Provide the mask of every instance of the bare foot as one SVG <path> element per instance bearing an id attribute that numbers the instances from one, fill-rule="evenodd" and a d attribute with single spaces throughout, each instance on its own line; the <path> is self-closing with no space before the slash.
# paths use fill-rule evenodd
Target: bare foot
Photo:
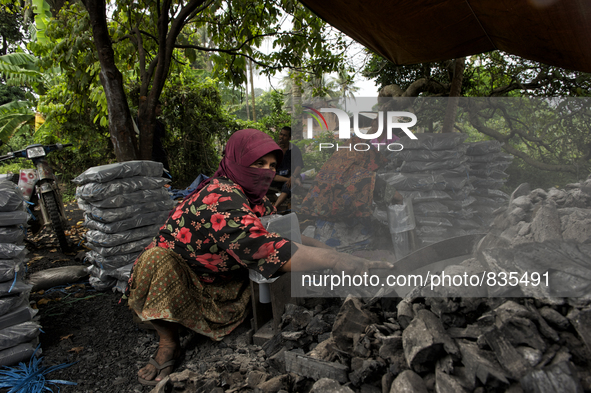
<path id="1" fill-rule="evenodd" d="M 157 364 L 162 365 L 169 361 L 176 359 L 180 356 L 181 350 L 179 343 L 164 343 L 161 341 L 157 352 L 154 359 Z M 173 372 L 174 366 L 172 365 L 164 368 L 159 371 L 154 365 L 149 363 L 138 371 L 138 377 L 148 381 L 159 381 Z"/>

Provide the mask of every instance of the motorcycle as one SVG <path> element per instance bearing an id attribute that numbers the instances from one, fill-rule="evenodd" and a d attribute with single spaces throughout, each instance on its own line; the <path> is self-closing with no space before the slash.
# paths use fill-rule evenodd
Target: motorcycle
<path id="1" fill-rule="evenodd" d="M 22 150 L 10 152 L 0 157 L 0 162 L 22 158 L 30 159 L 35 164 L 35 169 L 21 169 L 19 174 L 13 174 L 9 179 L 20 187 L 27 204 L 33 209 L 28 209 L 31 216 L 29 226 L 33 233 L 37 233 L 43 226 L 50 224 L 58 240 L 61 251 L 67 253 L 69 246 L 64 230 L 68 226 L 61 194 L 56 177 L 46 158 L 51 152 L 58 151 L 72 145 L 71 143 L 65 144 L 59 144 L 46 145 L 36 144 L 28 146 Z"/>

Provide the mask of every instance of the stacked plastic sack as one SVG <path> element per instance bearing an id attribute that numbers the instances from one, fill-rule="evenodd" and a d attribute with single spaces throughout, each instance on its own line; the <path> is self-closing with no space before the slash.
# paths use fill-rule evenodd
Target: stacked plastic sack
<path id="1" fill-rule="evenodd" d="M 477 213 L 476 218 L 483 229 L 488 229 L 494 218 L 494 211 L 508 202 L 509 196 L 500 190 L 506 181 L 508 176 L 504 171 L 511 163 L 514 157 L 511 155 L 503 153 L 501 147 L 501 143 L 495 140 L 491 140 L 472 143 L 468 143 L 467 153 L 469 168 L 470 183 L 475 187 L 471 194 L 475 200 L 473 205 Z"/>
<path id="2" fill-rule="evenodd" d="M 406 201 L 412 201 L 416 226 L 414 232 L 418 240 L 414 248 L 426 246 L 454 236 L 459 236 L 479 230 L 481 224 L 474 220 L 475 211 L 471 206 L 476 200 L 470 195 L 473 189 L 468 176 L 469 172 L 468 159 L 466 155 L 467 145 L 463 143 L 468 135 L 456 133 L 444 134 L 416 134 L 417 140 L 405 137 L 399 141 L 405 147 L 399 152 L 393 153 L 391 157 L 400 167 L 394 172 L 379 174 L 385 180 L 401 194 Z M 397 241 L 404 242 L 404 238 Z"/>
<path id="3" fill-rule="evenodd" d="M 93 251 L 87 252 L 87 259 L 91 264 L 89 269 L 91 285 L 98 290 L 105 290 L 111 288 L 123 292 L 129 278 L 131 268 L 136 258 L 151 241 L 166 220 L 174 203 L 164 185 L 170 181 L 162 177 L 163 169 L 162 163 L 150 161 L 131 161 L 90 168 L 72 181 L 77 185 L 76 194 L 79 207 L 85 212 L 85 225 L 89 230 L 86 234 L 87 246 Z"/>
<path id="4" fill-rule="evenodd" d="M 25 283 L 24 278 L 26 270 L 26 250 L 24 243 L 28 215 L 25 210 L 24 200 L 21 192 L 14 183 L 7 181 L 0 181 L 0 365 L 9 366 L 29 359 L 38 345 L 38 336 L 40 332 L 40 326 L 37 322 L 32 320 L 37 311 L 32 309 L 29 305 L 29 294 L 32 286 Z"/>

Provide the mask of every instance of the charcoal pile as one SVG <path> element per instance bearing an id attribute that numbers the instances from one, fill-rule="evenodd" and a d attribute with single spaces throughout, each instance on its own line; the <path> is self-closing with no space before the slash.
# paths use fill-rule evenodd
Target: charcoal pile
<path id="1" fill-rule="evenodd" d="M 28 215 L 25 209 L 23 194 L 14 183 L 7 181 L 0 181 L 0 365 L 7 366 L 29 359 L 36 349 L 41 326 L 33 318 L 37 311 L 32 309 L 29 305 L 29 297 L 32 286 L 25 283 L 24 278 L 26 270 L 27 252 L 24 243 Z"/>
<path id="2" fill-rule="evenodd" d="M 281 331 L 261 347 L 246 342 L 246 333 L 237 340 L 226 340 L 218 345 L 205 343 L 187 354 L 191 359 L 185 361 L 183 369 L 170 375 L 152 393 L 166 391 L 166 385 L 175 387 L 175 392 L 404 392 L 581 392 L 591 390 L 589 326 L 591 322 L 591 310 L 565 300 L 562 304 L 527 298 L 515 299 L 487 298 L 453 299 L 417 298 L 409 299 L 385 298 L 373 304 L 349 296 L 340 307 L 326 299 L 309 301 L 303 306 L 286 306 Z M 446 305 L 445 313 L 440 305 L 443 300 Z"/>
<path id="3" fill-rule="evenodd" d="M 87 253 L 87 261 L 91 263 L 90 272 L 91 276 L 90 281 L 95 289 L 102 290 L 113 288 L 123 292 L 133 263 L 142 250 L 147 246 L 165 221 L 174 204 L 164 185 L 170 181 L 162 177 L 163 169 L 161 163 L 149 161 L 131 161 L 90 168 L 72 181 L 77 184 L 76 195 L 79 207 L 85 212 L 85 225 L 89 230 L 85 234 L 87 245 L 92 251 Z"/>
<path id="4" fill-rule="evenodd" d="M 472 257 L 455 266 L 445 266 L 445 272 L 497 273 L 515 271 L 520 272 L 520 280 L 513 285 L 485 285 L 461 296 L 448 296 L 441 289 L 439 293 L 428 292 L 427 287 L 418 287 L 405 297 L 356 298 L 308 299 L 301 305 L 287 305 L 279 331 L 260 347 L 247 342 L 223 341 L 203 358 L 190 354 L 184 370 L 172 374 L 151 392 L 165 392 L 167 384 L 179 392 L 431 392 L 591 392 L 591 291 L 589 287 L 591 262 L 591 178 L 564 189 L 532 190 L 524 183 L 514 191 L 507 206 L 498 210 L 491 231 L 479 243 Z M 521 280 L 521 272 L 532 271 L 535 262 L 541 271 L 550 271 L 550 284 L 544 289 Z"/>

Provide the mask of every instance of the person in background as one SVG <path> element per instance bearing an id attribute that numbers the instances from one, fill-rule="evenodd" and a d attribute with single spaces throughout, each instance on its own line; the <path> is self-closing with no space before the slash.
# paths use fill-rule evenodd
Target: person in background
<path id="1" fill-rule="evenodd" d="M 297 186 L 301 186 L 302 183 L 300 175 L 303 167 L 303 160 L 301 152 L 298 147 L 291 143 L 291 127 L 284 127 L 280 130 L 279 137 L 279 145 L 283 152 L 284 156 L 270 187 L 281 189 L 281 193 L 274 204 L 275 208 L 279 206 L 288 198 L 291 197 L 292 190 Z"/>
<path id="2" fill-rule="evenodd" d="M 246 129 L 235 132 L 228 141 L 218 169 L 211 178 L 203 182 L 177 206 L 152 242 L 135 262 L 126 292 L 129 306 L 142 321 L 151 321 L 159 337 L 159 348 L 147 365 L 138 371 L 138 381 L 145 385 L 155 385 L 173 371 L 182 355 L 178 330 L 182 326 L 215 340 L 220 340 L 235 329 L 247 316 L 250 297 L 249 269 L 255 270 L 266 278 L 275 277 L 283 272 L 331 269 L 337 274 L 345 273 L 350 275 L 366 272 L 380 262 L 373 262 L 337 251 L 316 240 L 303 236 L 301 245 L 267 231 L 259 218 L 277 211 L 265 195 L 275 175 L 275 168 L 282 162 L 283 152 L 271 137 L 259 130 Z"/>
<path id="3" fill-rule="evenodd" d="M 384 155 L 374 147 L 367 151 L 359 151 L 343 149 L 334 152 L 321 168 L 316 176 L 310 189 L 304 198 L 298 213 L 303 215 L 330 221 L 336 221 L 354 218 L 368 218 L 372 216 L 373 209 L 372 202 L 381 199 L 387 194 L 394 199 L 389 202 L 402 203 L 402 195 L 395 190 L 386 192 L 386 188 L 391 188 L 377 176 L 377 170 L 386 165 L 388 161 Z M 349 142 L 353 145 L 367 142 L 354 135 Z M 371 125 L 370 132 L 377 132 L 378 122 L 376 118 Z M 391 142 L 383 138 L 379 143 Z"/>

